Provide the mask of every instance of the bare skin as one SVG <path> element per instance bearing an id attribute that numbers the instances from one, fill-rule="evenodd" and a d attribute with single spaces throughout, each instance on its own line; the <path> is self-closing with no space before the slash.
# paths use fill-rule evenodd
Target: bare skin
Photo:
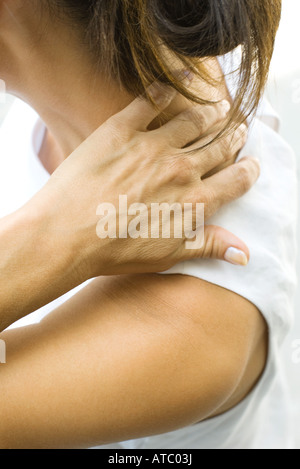
<path id="1" fill-rule="evenodd" d="M 266 356 L 267 333 L 265 323 L 255 307 L 235 294 L 193 278 L 179 276 L 165 277 L 148 275 L 135 277 L 99 279 L 79 295 L 61 307 L 38 325 L 5 333 L 1 336 L 8 344 L 8 365 L 0 369 L 1 409 L 0 440 L 3 448 L 64 448 L 85 447 L 131 439 L 174 430 L 206 419 L 232 408 L 246 396 L 256 383 L 264 368 Z"/>
<path id="2" fill-rule="evenodd" d="M 266 324 L 256 307 L 236 294 L 192 277 L 147 274 L 99 278 L 37 325 L 22 329 L 3 332 L 0 336 L 7 343 L 7 365 L 0 368 L 0 413 L 1 417 L 0 448 L 63 448 L 86 447 L 170 431 L 216 416 L 235 406 L 253 389 L 265 367 L 268 341 Z M 49 130 L 40 157 L 50 172 L 108 118 L 127 105 L 133 97 L 121 95 L 112 83 L 106 83 L 104 78 L 93 73 L 93 66 L 78 44 L 78 38 L 62 24 L 47 23 L 47 36 L 41 37 L 30 0 L 1 2 L 0 49 L 7 52 L 2 61 L 4 78 L 9 85 L 9 90 L 35 107 L 45 121 Z M 218 92 L 221 98 L 228 97 L 222 86 Z M 178 111 L 182 104 L 180 100 L 175 105 Z"/>

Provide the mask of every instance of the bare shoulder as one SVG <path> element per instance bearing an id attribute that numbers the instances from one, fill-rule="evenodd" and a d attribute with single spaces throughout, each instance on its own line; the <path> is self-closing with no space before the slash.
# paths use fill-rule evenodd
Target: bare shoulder
<path id="1" fill-rule="evenodd" d="M 176 360 L 180 378 L 180 366 L 184 372 L 186 382 L 197 388 L 207 386 L 206 395 L 216 390 L 216 398 L 207 417 L 215 416 L 228 410 L 244 399 L 258 382 L 265 368 L 268 351 L 268 328 L 266 322 L 258 309 L 249 301 L 233 292 L 194 277 L 179 275 L 148 275 L 139 275 L 99 278 L 88 287 L 74 302 L 74 306 L 68 303 L 48 318 L 49 325 L 58 323 L 71 322 L 77 317 L 80 325 L 84 321 L 93 323 L 94 330 L 104 335 L 106 323 L 110 327 L 113 335 L 122 342 L 124 334 L 128 337 L 139 335 L 139 346 L 142 353 L 150 351 L 151 361 L 157 365 L 156 360 L 160 361 L 159 367 L 163 368 L 165 356 L 167 365 L 171 360 Z M 68 309 L 72 309 L 72 315 L 66 314 Z"/>
<path id="2" fill-rule="evenodd" d="M 228 378 L 228 385 L 232 392 L 220 407 L 212 412 L 212 416 L 225 412 L 243 400 L 255 386 L 262 375 L 265 368 L 268 356 L 268 326 L 260 311 L 252 303 L 235 293 L 200 279 L 188 276 L 178 275 L 146 275 L 111 279 L 107 279 L 101 283 L 100 289 L 117 302 L 121 304 L 126 296 L 126 304 L 131 303 L 135 314 L 146 320 L 158 321 L 162 324 L 169 324 L 170 328 L 174 328 L 188 348 L 193 343 L 193 354 L 202 360 L 207 358 L 211 363 L 211 369 L 216 373 L 220 372 L 224 384 Z M 140 308 L 141 301 L 144 307 Z M 205 354 L 203 346 L 207 349 Z"/>
<path id="3" fill-rule="evenodd" d="M 1 406 L 0 446 L 18 448 L 88 447 L 173 431 L 223 413 L 236 405 L 251 391 L 263 372 L 267 356 L 267 327 L 260 313 L 253 304 L 233 293 L 195 278 L 185 276 L 141 275 L 97 279 L 52 313 L 38 325 L 4 332 L 0 337 L 7 343 L 7 365 L 0 370 Z"/>
<path id="4" fill-rule="evenodd" d="M 94 286 L 93 299 L 108 305 L 102 309 L 114 311 L 115 319 L 126 314 L 128 322 L 138 323 L 146 332 L 154 327 L 162 342 L 170 344 L 169 348 L 171 356 L 173 351 L 175 360 L 181 352 L 178 364 L 187 367 L 185 360 L 189 360 L 195 385 L 197 386 L 197 372 L 199 372 L 199 380 L 203 379 L 204 360 L 208 366 L 213 378 L 210 384 L 221 389 L 224 399 L 221 405 L 213 410 L 210 416 L 218 415 L 233 407 L 245 398 L 258 382 L 265 368 L 268 351 L 268 327 L 260 311 L 249 301 L 233 292 L 194 277 L 179 275 L 139 275 L 131 276 L 104 278 L 99 279 Z M 172 350 L 172 342 L 177 344 Z"/>

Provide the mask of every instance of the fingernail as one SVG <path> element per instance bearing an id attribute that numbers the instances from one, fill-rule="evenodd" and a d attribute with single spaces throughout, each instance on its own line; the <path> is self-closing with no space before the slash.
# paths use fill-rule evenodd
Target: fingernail
<path id="1" fill-rule="evenodd" d="M 160 106 L 164 105 L 172 100 L 176 93 L 176 91 L 172 88 L 164 84 L 156 82 L 148 88 L 148 94 L 152 100 L 155 104 Z"/>
<path id="2" fill-rule="evenodd" d="M 184 79 L 184 83 L 187 87 L 191 85 L 194 79 L 194 74 L 189 70 L 185 70 L 181 73 L 183 73 Z"/>
<path id="3" fill-rule="evenodd" d="M 253 162 L 257 163 L 256 164 L 256 173 L 255 171 L 256 180 L 258 179 L 261 173 L 261 162 L 258 158 L 248 156 L 250 157 L 244 157 L 238 162 L 246 161 L 248 161 L 247 160 L 252 162 L 251 166 L 252 166 L 253 169 Z"/>
<path id="4" fill-rule="evenodd" d="M 242 135 L 247 134 L 248 134 L 248 128 L 246 124 L 244 123 L 240 125 L 239 130 Z"/>
<path id="5" fill-rule="evenodd" d="M 239 132 L 240 138 L 242 142 L 243 146 L 245 145 L 248 139 L 248 128 L 246 124 L 242 124 L 239 128 Z"/>
<path id="6" fill-rule="evenodd" d="M 166 90 L 161 83 L 155 82 L 148 88 L 148 93 L 153 100 L 156 101 L 161 98 Z"/>
<path id="7" fill-rule="evenodd" d="M 252 157 L 252 158 L 259 166 L 260 167 L 261 167 L 261 163 L 260 159 L 256 157 Z"/>
<path id="8" fill-rule="evenodd" d="M 246 266 L 248 265 L 248 259 L 245 253 L 244 252 L 233 247 L 230 247 L 226 252 L 224 258 L 226 261 L 230 263 L 235 265 Z"/>
<path id="9" fill-rule="evenodd" d="M 245 156 L 239 160 L 239 162 L 246 161 L 255 161 L 260 168 L 261 166 L 261 160 L 259 158 L 250 156 Z"/>
<path id="10" fill-rule="evenodd" d="M 192 83 L 194 79 L 194 75 L 191 71 L 186 69 L 187 70 L 182 70 L 176 71 L 173 73 L 176 78 L 181 81 L 182 84 L 187 87 L 191 86 Z"/>
<path id="11" fill-rule="evenodd" d="M 229 112 L 231 108 L 231 104 L 227 100 L 223 100 L 220 104 L 221 107 L 225 115 L 227 115 Z"/>

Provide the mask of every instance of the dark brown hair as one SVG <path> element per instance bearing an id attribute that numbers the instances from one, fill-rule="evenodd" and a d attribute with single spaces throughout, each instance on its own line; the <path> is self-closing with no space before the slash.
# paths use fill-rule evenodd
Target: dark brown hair
<path id="1" fill-rule="evenodd" d="M 238 111 L 243 103 L 244 116 L 248 116 L 257 106 L 266 82 L 281 14 L 281 0 L 45 0 L 52 11 L 77 24 L 83 31 L 83 38 L 96 60 L 110 77 L 116 80 L 128 91 L 135 95 L 143 93 L 151 83 L 157 80 L 172 86 L 193 102 L 208 103 L 205 99 L 191 93 L 173 73 L 165 54 L 166 50 L 181 61 L 183 69 L 189 69 L 204 79 L 209 79 L 205 66 L 205 58 L 223 55 L 241 45 L 242 57 L 239 73 L 238 93 L 234 108 L 235 116 L 240 115 Z"/>

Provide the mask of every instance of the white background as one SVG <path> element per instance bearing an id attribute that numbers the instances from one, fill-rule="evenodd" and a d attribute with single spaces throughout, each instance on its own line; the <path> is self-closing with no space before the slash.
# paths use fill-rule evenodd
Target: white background
<path id="1" fill-rule="evenodd" d="M 297 155 L 298 162 L 300 162 L 300 51 L 300 0 L 283 0 L 283 15 L 280 30 L 278 34 L 267 93 L 271 102 L 280 115 L 282 120 L 281 133 L 293 147 Z M 284 349 L 284 360 L 286 365 L 287 371 L 288 384 L 291 392 L 292 408 L 292 413 L 297 449 L 300 449 L 300 364 L 297 365 L 292 362 L 292 344 L 294 340 L 300 339 L 300 289 L 299 287 L 296 300 L 295 309 L 296 320 L 294 329 L 286 341 Z M 5 104 L 0 104 L 0 123 L 7 111 L 12 101 L 10 97 L 8 97 Z M 300 255 L 298 258 L 298 270 L 300 278 Z M 300 181 L 300 165 L 298 165 L 298 175 Z"/>
<path id="2" fill-rule="evenodd" d="M 268 96 L 276 110 L 279 112 L 282 120 L 281 133 L 293 147 L 296 153 L 298 162 L 298 177 L 300 182 L 300 70 L 300 0 L 283 0 L 283 15 L 280 30 L 278 34 L 275 53 L 273 60 L 271 73 L 268 90 Z M 292 398 L 292 415 L 294 422 L 297 449 L 300 449 L 300 364 L 297 365 L 292 362 L 292 344 L 294 340 L 300 340 L 300 283 L 299 285 L 296 299 L 295 310 L 296 322 L 293 330 L 285 345 L 284 352 L 284 356 L 287 369 L 288 382 Z M 298 271 L 300 279 L 300 258 L 298 255 Z M 298 231 L 298 245 L 300 248 L 300 234 Z"/>

